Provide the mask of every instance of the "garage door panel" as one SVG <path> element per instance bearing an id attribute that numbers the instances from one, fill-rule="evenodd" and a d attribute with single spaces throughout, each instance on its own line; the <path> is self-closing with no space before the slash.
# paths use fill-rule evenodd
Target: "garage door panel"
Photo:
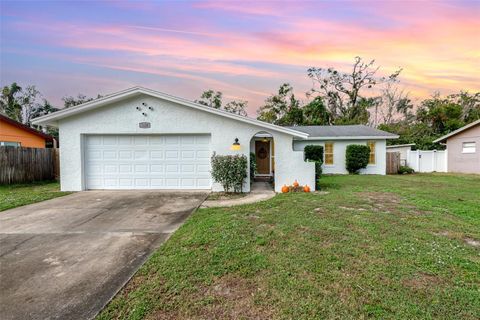
<path id="1" fill-rule="evenodd" d="M 133 141 L 133 137 L 129 136 L 118 136 L 118 145 L 121 146 L 131 146 L 133 144 L 132 139 Z"/>
<path id="2" fill-rule="evenodd" d="M 159 160 L 164 159 L 164 151 L 162 150 L 158 150 L 156 151 L 150 151 L 150 158 L 153 159 L 157 159 Z"/>
<path id="3" fill-rule="evenodd" d="M 197 160 L 208 159 L 210 158 L 210 152 L 206 150 L 201 150 L 196 152 L 196 158 Z"/>
<path id="4" fill-rule="evenodd" d="M 151 145 L 163 145 L 165 142 L 165 140 L 163 136 L 151 136 L 149 141 Z"/>
<path id="5" fill-rule="evenodd" d="M 166 144 L 170 145 L 174 144 L 178 144 L 179 142 L 179 138 L 176 136 L 166 136 L 165 138 Z"/>
<path id="6" fill-rule="evenodd" d="M 118 159 L 117 154 L 117 152 L 113 150 L 107 150 L 103 151 L 103 160 L 114 160 Z"/>
<path id="7" fill-rule="evenodd" d="M 117 136 L 103 136 L 103 145 L 118 145 Z"/>
<path id="8" fill-rule="evenodd" d="M 109 174 L 118 173 L 118 166 L 116 165 L 104 165 L 103 167 L 103 171 L 105 174 Z"/>
<path id="9" fill-rule="evenodd" d="M 154 174 L 163 174 L 165 172 L 164 165 L 160 164 L 154 164 L 150 165 L 150 172 Z"/>
<path id="10" fill-rule="evenodd" d="M 119 178 L 119 186 L 122 187 L 132 187 L 133 185 L 133 179 L 129 178 Z"/>
<path id="11" fill-rule="evenodd" d="M 178 151 L 176 150 L 167 150 L 165 153 L 165 159 L 168 160 L 178 160 L 179 156 Z"/>
<path id="12" fill-rule="evenodd" d="M 210 138 L 211 137 L 203 135 L 205 136 L 196 136 L 195 139 L 195 143 L 198 145 L 209 145 L 210 143 Z"/>
<path id="13" fill-rule="evenodd" d="M 85 149 L 85 176 L 87 189 L 160 189 L 164 188 L 171 189 L 207 189 L 211 188 L 210 163 L 210 137 L 202 135 L 192 135 L 164 136 L 160 135 L 130 136 L 126 135 L 110 136 L 101 136 L 93 135 L 86 137 Z"/>
<path id="14" fill-rule="evenodd" d="M 149 137 L 147 136 L 135 136 L 133 140 L 135 146 L 147 146 L 149 143 Z"/>
<path id="15" fill-rule="evenodd" d="M 196 166 L 197 168 L 197 173 L 204 173 L 208 174 L 210 171 L 210 165 L 198 165 Z"/>
<path id="16" fill-rule="evenodd" d="M 118 153 L 118 159 L 123 160 L 129 160 L 133 159 L 133 152 L 129 150 L 120 150 Z"/>
<path id="17" fill-rule="evenodd" d="M 185 136 L 181 137 L 181 144 L 184 145 L 194 145 L 195 143 L 195 137 L 193 136 Z"/>

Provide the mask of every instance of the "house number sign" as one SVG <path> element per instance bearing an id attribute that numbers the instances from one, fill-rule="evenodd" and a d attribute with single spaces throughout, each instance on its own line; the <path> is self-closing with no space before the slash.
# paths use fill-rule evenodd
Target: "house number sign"
<path id="1" fill-rule="evenodd" d="M 144 129 L 151 128 L 151 123 L 149 122 L 140 122 L 139 124 L 139 128 L 140 128 Z"/>

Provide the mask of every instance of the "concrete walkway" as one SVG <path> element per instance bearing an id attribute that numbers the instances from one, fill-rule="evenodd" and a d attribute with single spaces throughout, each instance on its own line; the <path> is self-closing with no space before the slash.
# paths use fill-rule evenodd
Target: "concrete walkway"
<path id="1" fill-rule="evenodd" d="M 267 200 L 274 197 L 275 193 L 272 187 L 269 183 L 265 182 L 254 182 L 251 189 L 250 193 L 244 197 L 236 199 L 224 200 L 207 200 L 202 203 L 201 208 L 224 207 L 230 207 L 239 205 L 248 204 L 254 203 Z"/>

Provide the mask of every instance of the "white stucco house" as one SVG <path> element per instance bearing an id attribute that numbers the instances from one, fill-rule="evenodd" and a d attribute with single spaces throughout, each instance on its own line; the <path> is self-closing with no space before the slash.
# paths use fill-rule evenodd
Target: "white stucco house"
<path id="1" fill-rule="evenodd" d="M 273 176 L 275 189 L 278 193 L 282 186 L 296 180 L 303 185 L 307 184 L 314 188 L 314 163 L 304 162 L 303 147 L 308 144 L 321 144 L 325 146 L 325 173 L 345 173 L 345 146 L 352 143 L 367 144 L 373 147 L 372 162 L 362 173 L 385 174 L 385 151 L 386 139 L 398 137 L 388 133 L 363 126 L 299 127 L 283 127 L 201 105 L 184 99 L 141 87 L 135 87 L 103 97 L 81 105 L 59 111 L 34 119 L 33 123 L 42 126 L 54 126 L 59 128 L 60 144 L 60 171 L 61 191 L 76 191 L 92 189 L 209 189 L 220 192 L 222 187 L 212 181 L 210 173 L 210 158 L 213 153 L 223 155 L 256 153 L 257 174 L 261 176 Z M 237 138 L 239 148 L 231 148 Z M 250 184 L 248 180 L 244 190 L 249 191 Z"/>
<path id="2" fill-rule="evenodd" d="M 302 151 L 306 145 L 320 145 L 324 146 L 324 156 L 323 173 L 328 174 L 348 174 L 345 163 L 346 146 L 352 144 L 359 144 L 368 145 L 371 151 L 369 163 L 366 168 L 360 171 L 361 174 L 378 174 L 382 175 L 386 174 L 386 139 L 395 139 L 399 137 L 397 135 L 363 125 L 337 125 L 333 126 L 305 126 L 289 127 L 289 128 L 309 134 L 307 138 L 294 137 L 293 149 L 296 151 Z"/>

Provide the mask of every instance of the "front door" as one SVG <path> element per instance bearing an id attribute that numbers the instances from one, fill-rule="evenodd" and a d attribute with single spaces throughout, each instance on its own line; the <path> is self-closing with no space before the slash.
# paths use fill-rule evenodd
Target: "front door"
<path id="1" fill-rule="evenodd" d="M 269 175 L 270 173 L 270 141 L 255 141 L 255 149 L 256 159 L 257 169 L 257 173 L 261 175 Z"/>

